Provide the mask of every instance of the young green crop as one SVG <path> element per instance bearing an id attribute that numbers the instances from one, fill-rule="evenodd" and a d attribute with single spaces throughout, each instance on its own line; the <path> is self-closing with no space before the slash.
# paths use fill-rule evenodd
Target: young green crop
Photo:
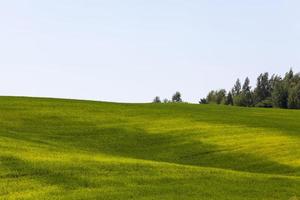
<path id="1" fill-rule="evenodd" d="M 206 199 L 227 200 L 242 199 L 293 199 L 300 198 L 300 110 L 246 108 L 210 105 L 172 104 L 124 104 L 55 99 L 0 97 L 0 199 Z"/>

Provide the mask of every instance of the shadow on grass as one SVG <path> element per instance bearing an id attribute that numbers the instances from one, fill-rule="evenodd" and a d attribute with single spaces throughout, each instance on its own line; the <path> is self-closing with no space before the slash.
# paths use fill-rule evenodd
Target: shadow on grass
<path id="1" fill-rule="evenodd" d="M 158 134 L 151 134 L 142 129 L 117 127 L 111 128 L 101 128 L 81 125 L 76 129 L 72 129 L 64 128 L 65 132 L 54 133 L 45 131 L 42 135 L 33 133 L 33 135 L 14 132 L 14 134 L 5 134 L 5 136 L 14 139 L 25 141 L 34 144 L 40 145 L 44 148 L 54 148 L 58 151 L 74 150 L 83 151 L 93 154 L 98 153 L 102 153 L 110 155 L 165 162 L 188 165 L 211 167 L 228 169 L 248 172 L 252 172 L 272 174 L 293 175 L 300 175 L 300 168 L 297 168 L 271 161 L 265 158 L 257 155 L 238 152 L 233 149 L 227 149 L 221 148 L 215 145 L 207 144 L 192 138 L 188 133 L 182 134 L 174 134 L 170 133 Z"/>
<path id="2" fill-rule="evenodd" d="M 13 179 L 18 178 L 27 177 L 52 185 L 57 185 L 66 189 L 74 189 L 80 187 L 92 187 L 91 183 L 88 180 L 73 176 L 69 172 L 68 170 L 63 171 L 63 168 L 59 170 L 50 170 L 51 166 L 51 163 L 41 162 L 37 162 L 25 161 L 13 156 L 1 156 L 0 159 L 1 166 L 9 169 L 9 173 L 1 175 L 0 179 Z"/>

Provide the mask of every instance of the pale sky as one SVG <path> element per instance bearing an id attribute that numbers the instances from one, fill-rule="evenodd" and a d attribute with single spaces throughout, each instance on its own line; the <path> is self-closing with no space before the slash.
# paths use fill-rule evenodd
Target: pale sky
<path id="1" fill-rule="evenodd" d="M 157 95 L 163 98 L 170 98 L 174 92 L 180 91 L 185 101 L 196 102 L 207 94 L 209 90 L 222 88 L 230 89 L 237 78 L 243 79 L 249 75 L 253 85 L 258 74 L 265 71 L 282 74 L 292 67 L 295 71 L 300 72 L 300 1 L 296 0 L 180 0 L 55 0 L 48 1 L 31 0 L 0 0 L 0 95 L 32 96 L 86 99 L 121 102 L 149 102 Z"/>

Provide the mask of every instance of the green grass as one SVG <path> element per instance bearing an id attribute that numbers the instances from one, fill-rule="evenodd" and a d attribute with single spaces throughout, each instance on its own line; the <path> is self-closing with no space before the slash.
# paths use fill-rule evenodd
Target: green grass
<path id="1" fill-rule="evenodd" d="M 290 110 L 247 108 L 209 105 L 171 104 L 123 104 L 68 100 L 30 98 L 0 97 L 0 199 L 122 199 L 192 199 L 223 200 L 249 199 L 253 200 L 294 199 L 300 198 L 300 110 Z"/>

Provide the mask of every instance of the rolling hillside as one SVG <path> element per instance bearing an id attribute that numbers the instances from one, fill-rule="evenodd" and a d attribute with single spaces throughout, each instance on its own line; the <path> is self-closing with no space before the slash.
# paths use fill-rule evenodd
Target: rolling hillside
<path id="1" fill-rule="evenodd" d="M 207 105 L 173 104 L 124 104 L 55 99 L 0 97 L 0 199 L 122 199 L 204 199 L 211 200 L 262 199 L 266 200 L 281 199 L 300 199 L 300 110 L 294 110 L 247 108 Z"/>

